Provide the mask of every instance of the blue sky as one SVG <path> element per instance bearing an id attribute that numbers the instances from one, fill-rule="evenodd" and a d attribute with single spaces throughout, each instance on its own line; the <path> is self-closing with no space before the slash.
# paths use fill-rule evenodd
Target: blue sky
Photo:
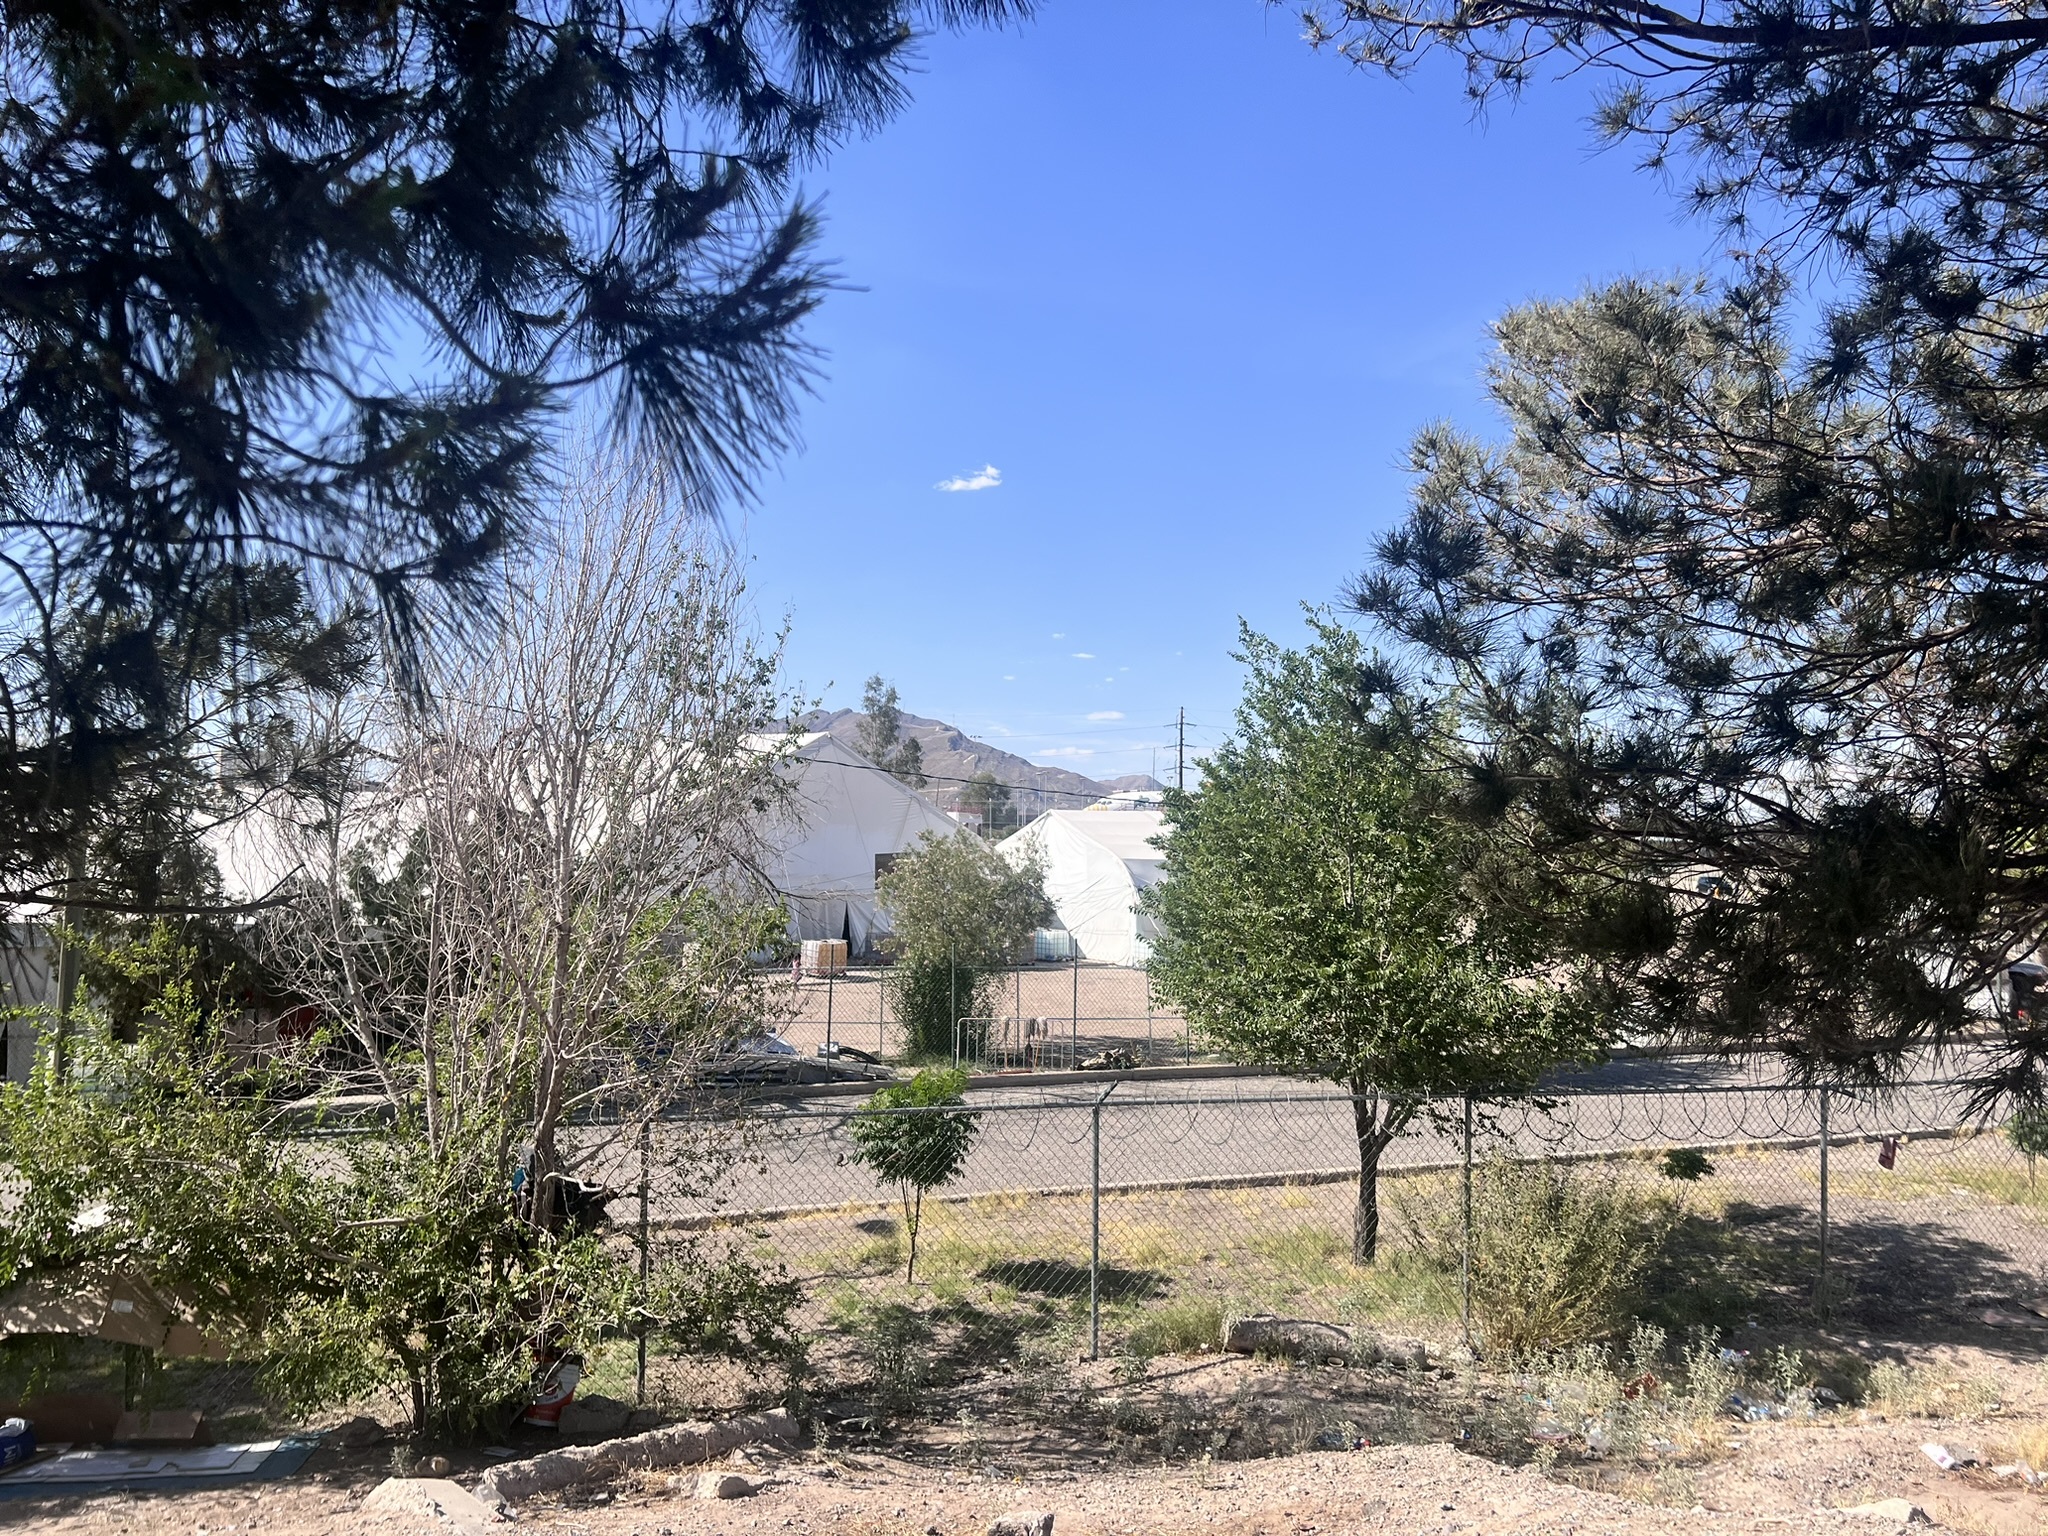
<path id="1" fill-rule="evenodd" d="M 734 521 L 753 559 L 753 592 L 764 618 L 791 617 L 790 676 L 830 706 L 856 705 L 862 679 L 878 670 L 898 685 L 906 709 L 942 717 L 1026 756 L 1099 776 L 1170 767 L 1174 710 L 1185 705 L 1200 745 L 1227 729 L 1240 675 L 1230 656 L 1239 617 L 1281 637 L 1298 635 L 1301 602 L 1329 602 L 1403 504 L 1405 445 L 1436 418 L 1491 428 L 1480 384 L 1488 322 L 1509 305 L 1627 273 L 1690 271 L 1716 254 L 1711 229 L 1682 221 L 1668 192 L 1621 153 L 1595 149 L 1584 85 L 1562 81 L 1475 123 L 1448 66 L 1396 83 L 1308 50 L 1289 15 L 1252 0 L 1050 0 L 1026 28 L 931 38 L 910 108 L 872 140 L 845 148 L 806 181 L 826 209 L 825 249 L 847 285 L 809 325 L 826 373 L 803 415 L 804 446 L 764 479 L 758 503 Z M 939 482 L 989 480 L 1001 483 L 945 492 Z"/>

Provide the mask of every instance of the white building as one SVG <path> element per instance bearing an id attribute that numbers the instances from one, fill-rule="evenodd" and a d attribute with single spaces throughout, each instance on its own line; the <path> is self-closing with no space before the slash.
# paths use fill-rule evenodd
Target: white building
<path id="1" fill-rule="evenodd" d="M 25 1082 L 32 1072 L 42 1034 L 45 1010 L 55 1006 L 57 983 L 57 946 L 44 924 L 18 920 L 6 923 L 4 934 L 0 934 L 0 1081 Z"/>
<path id="2" fill-rule="evenodd" d="M 795 787 L 788 803 L 779 809 L 766 838 L 770 851 L 763 870 L 789 906 L 791 939 L 846 939 L 853 954 L 866 954 L 889 929 L 875 899 L 876 878 L 894 857 L 913 849 L 924 832 L 950 836 L 970 835 L 929 800 L 830 735 L 822 732 L 799 735 L 785 772 Z"/>
<path id="3" fill-rule="evenodd" d="M 1057 810 L 1044 813 L 998 846 L 996 851 L 1014 864 L 1036 851 L 1044 867 L 1046 893 L 1082 958 L 1130 967 L 1143 967 L 1149 960 L 1156 928 L 1151 918 L 1137 909 L 1138 895 L 1162 876 L 1164 855 L 1151 842 L 1163 832 L 1164 816 L 1155 809 L 1089 809 L 1076 811 Z"/>

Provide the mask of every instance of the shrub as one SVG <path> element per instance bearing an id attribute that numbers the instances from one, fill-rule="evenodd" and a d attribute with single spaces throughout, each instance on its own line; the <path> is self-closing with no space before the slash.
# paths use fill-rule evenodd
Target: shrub
<path id="1" fill-rule="evenodd" d="M 1660 1234 L 1664 1214 L 1659 1204 L 1622 1184 L 1563 1165 L 1492 1160 L 1474 1170 L 1472 1281 L 1474 1318 L 1490 1352 L 1521 1358 L 1541 1349 L 1558 1349 L 1610 1336 L 1626 1323 L 1639 1281 Z"/>
<path id="2" fill-rule="evenodd" d="M 1013 865 L 971 837 L 926 834 L 879 878 L 876 893 L 894 928 L 888 946 L 899 962 L 893 978 L 893 1001 L 908 1031 L 912 1056 L 953 1058 L 953 1021 L 988 1012 L 995 972 L 1011 964 L 1035 928 L 1050 920 L 1053 912 L 1042 890 L 1042 864 L 1028 855 Z M 962 1040 L 961 1055 L 978 1058 L 985 1041 Z"/>
<path id="3" fill-rule="evenodd" d="M 1951 1367 L 1933 1363 L 1912 1365 L 1886 1360 L 1871 1368 L 1863 1402 L 1892 1416 L 1945 1417 L 1978 1416 L 1997 1408 L 2001 1394 L 1998 1383 L 1991 1377 L 1957 1377 Z"/>
<path id="4" fill-rule="evenodd" d="M 861 1318 L 856 1340 L 865 1357 L 876 1404 L 888 1412 L 904 1413 L 916 1408 L 933 1375 L 935 1333 L 929 1321 L 905 1306 L 885 1304 Z"/>

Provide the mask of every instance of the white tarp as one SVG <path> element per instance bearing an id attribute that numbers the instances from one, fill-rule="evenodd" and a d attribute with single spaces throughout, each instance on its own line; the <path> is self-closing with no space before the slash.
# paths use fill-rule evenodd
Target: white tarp
<path id="1" fill-rule="evenodd" d="M 846 939 L 855 954 L 866 953 L 889 928 L 874 898 L 878 858 L 909 852 L 926 831 L 949 836 L 967 835 L 933 803 L 825 732 L 800 735 L 785 772 L 795 789 L 768 832 L 765 872 L 789 905 L 791 939 Z"/>
<path id="2" fill-rule="evenodd" d="M 1162 877 L 1162 852 L 1150 842 L 1164 830 L 1164 816 L 1157 810 L 1088 809 L 1047 811 L 998 846 L 996 851 L 1014 864 L 1035 850 L 1045 868 L 1045 891 L 1083 958 L 1138 968 L 1148 963 L 1156 928 L 1151 918 L 1137 910 L 1138 894 Z"/>

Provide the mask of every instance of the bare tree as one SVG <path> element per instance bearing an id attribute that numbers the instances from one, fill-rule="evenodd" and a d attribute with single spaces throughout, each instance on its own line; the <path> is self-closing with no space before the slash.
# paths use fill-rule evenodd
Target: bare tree
<path id="1" fill-rule="evenodd" d="M 781 913 L 755 871 L 760 814 L 781 793 L 775 732 L 792 714 L 776 684 L 780 642 L 763 642 L 747 620 L 738 563 L 660 475 L 613 457 L 581 465 L 562 509 L 560 552 L 517 599 L 492 650 L 442 667 L 424 713 L 397 697 L 375 700 L 352 726 L 366 744 L 351 781 L 336 792 L 308 856 L 301 898 L 275 925 L 274 955 L 285 984 L 343 1031 L 371 1084 L 434 1145 L 484 1138 L 503 1167 L 527 1169 L 528 1221 L 546 1230 L 562 1221 L 559 1183 L 671 1104 L 709 1048 L 755 1028 L 781 1005 L 780 986 L 747 959 L 780 933 Z M 596 1118 L 606 1129 L 565 1135 L 570 1124 Z"/>

